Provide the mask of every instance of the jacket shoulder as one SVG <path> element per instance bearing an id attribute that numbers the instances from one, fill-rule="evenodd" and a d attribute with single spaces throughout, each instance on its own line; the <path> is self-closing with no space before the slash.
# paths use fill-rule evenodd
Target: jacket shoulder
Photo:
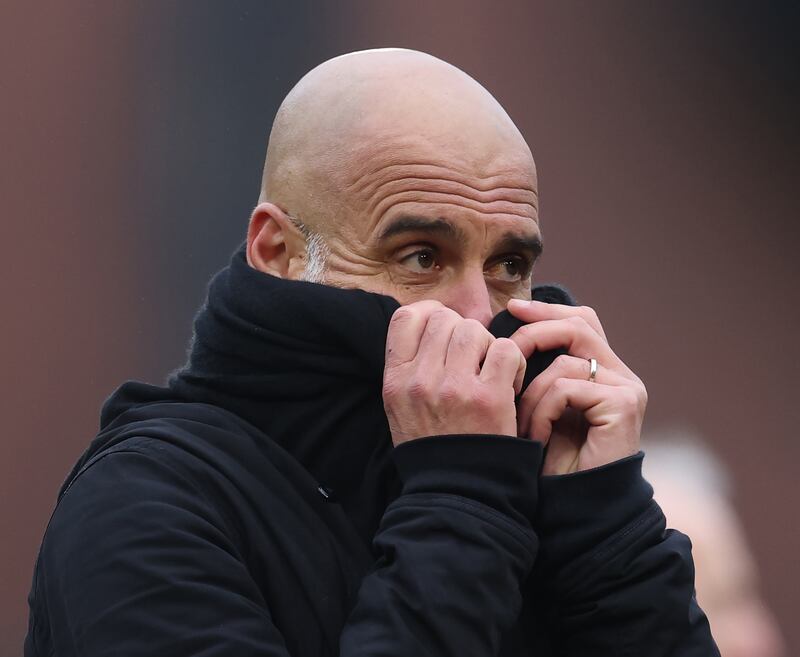
<path id="1" fill-rule="evenodd" d="M 131 436 L 94 455 L 69 482 L 56 506 L 42 542 L 29 601 L 31 609 L 26 649 L 31 654 L 47 654 L 46 646 L 57 646 L 67 654 L 101 654 L 107 645 L 124 645 L 137 655 L 148 645 L 164 647 L 173 641 L 182 624 L 171 616 L 189 600 L 196 600 L 197 632 L 220 621 L 222 610 L 230 610 L 230 618 L 244 618 L 254 627 L 268 627 L 269 614 L 246 563 L 240 521 L 230 515 L 225 504 L 214 499 L 214 488 L 207 483 L 218 477 L 197 456 L 150 435 Z M 93 632 L 76 632 L 76 628 L 91 628 Z"/>

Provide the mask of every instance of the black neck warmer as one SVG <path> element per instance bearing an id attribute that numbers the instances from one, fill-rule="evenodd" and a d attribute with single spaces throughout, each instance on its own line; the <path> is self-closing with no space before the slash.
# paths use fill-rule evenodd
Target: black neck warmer
<path id="1" fill-rule="evenodd" d="M 217 274 L 210 283 L 207 301 L 196 317 L 188 363 L 170 378 L 169 387 L 183 400 L 219 405 L 251 423 L 295 457 L 340 502 L 363 537 L 370 541 L 387 504 L 399 493 L 400 484 L 390 460 L 392 445 L 381 397 L 385 341 L 390 317 L 400 305 L 392 298 L 376 294 L 277 278 L 252 269 L 246 262 L 244 246 L 235 253 L 229 266 Z M 521 323 L 505 311 L 494 318 L 489 328 L 495 336 L 509 336 Z M 567 293 L 554 285 L 535 288 L 535 298 L 549 302 L 572 303 Z M 536 354 L 529 362 L 526 382 L 550 363 L 555 353 Z"/>

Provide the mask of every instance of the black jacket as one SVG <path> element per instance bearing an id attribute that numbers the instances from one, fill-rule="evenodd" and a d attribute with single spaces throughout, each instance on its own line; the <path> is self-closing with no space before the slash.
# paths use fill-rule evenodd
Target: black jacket
<path id="1" fill-rule="evenodd" d="M 665 527 L 664 518 L 640 472 L 641 455 L 588 472 L 558 477 L 538 477 L 543 453 L 538 443 L 507 436 L 434 436 L 392 447 L 380 394 L 386 329 L 397 303 L 389 297 L 273 278 L 248 268 L 242 249 L 212 282 L 207 303 L 197 316 L 189 363 L 163 387 L 126 383 L 108 400 L 102 412 L 100 432 L 65 482 L 43 541 L 32 584 L 26 655 L 134 655 L 411 657 L 655 655 L 717 655 L 705 617 L 695 603 L 689 541 Z M 495 335 L 509 335 L 519 324 L 505 312 L 489 327 Z M 529 366 L 528 380 L 554 356 L 540 353 Z"/>

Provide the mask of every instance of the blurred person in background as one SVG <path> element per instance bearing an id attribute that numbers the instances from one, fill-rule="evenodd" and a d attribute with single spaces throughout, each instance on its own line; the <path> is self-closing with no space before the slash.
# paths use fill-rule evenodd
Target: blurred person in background
<path id="1" fill-rule="evenodd" d="M 641 473 L 640 431 L 647 399 L 644 385 L 611 349 L 597 315 L 556 287 L 532 287 L 532 268 L 541 249 L 536 170 L 529 147 L 506 112 L 482 86 L 457 68 L 421 52 L 391 49 L 350 54 L 325 62 L 305 76 L 286 97 L 272 126 L 259 201 L 251 216 L 246 242 L 213 280 L 197 318 L 188 362 L 162 387 L 129 382 L 115 392 L 101 411 L 101 431 L 67 478 L 42 543 L 31 592 L 26 655 L 120 655 L 443 656 L 718 655 L 705 616 L 695 601 L 692 560 L 687 537 L 665 530 L 665 519 Z"/>
<path id="2" fill-rule="evenodd" d="M 744 529 L 733 504 L 731 480 L 724 466 L 699 437 L 689 430 L 672 429 L 646 433 L 642 443 L 646 456 L 643 469 L 645 477 L 653 486 L 656 499 L 666 515 L 668 525 L 688 535 L 692 542 L 697 598 L 706 613 L 722 657 L 785 657 L 785 647 L 781 633 L 773 616 L 759 592 L 757 563 L 748 545 Z"/>

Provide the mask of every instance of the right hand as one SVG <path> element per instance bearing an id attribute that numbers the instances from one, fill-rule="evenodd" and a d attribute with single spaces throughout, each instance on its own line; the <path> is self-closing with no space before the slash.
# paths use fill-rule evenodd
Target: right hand
<path id="1" fill-rule="evenodd" d="M 515 396 L 521 389 L 526 363 L 521 351 L 514 342 L 505 338 L 495 338 L 475 319 L 465 319 L 439 302 L 427 300 L 403 306 L 394 313 L 388 330 L 383 387 L 383 399 L 394 446 L 422 437 L 446 434 L 476 434 L 517 435 Z"/>

